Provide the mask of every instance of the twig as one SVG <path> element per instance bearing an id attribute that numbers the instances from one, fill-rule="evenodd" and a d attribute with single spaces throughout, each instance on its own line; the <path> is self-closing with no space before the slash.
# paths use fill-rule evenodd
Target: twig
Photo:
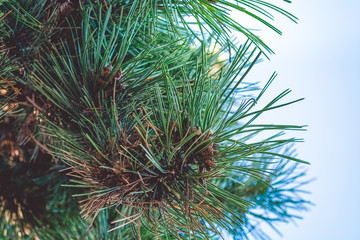
<path id="1" fill-rule="evenodd" d="M 4 20 L 13 10 L 10 10 L 10 11 L 5 14 L 5 15 L 0 18 L 0 21 Z"/>
<path id="2" fill-rule="evenodd" d="M 111 224 L 112 224 L 128 220 L 132 218 L 139 217 L 137 216 L 141 215 L 141 212 L 138 213 L 130 216 L 127 216 L 127 217 L 119 212 L 118 209 L 116 209 L 118 213 L 122 215 L 124 218 L 112 221 Z"/>
<path id="3" fill-rule="evenodd" d="M 21 94 L 19 90 L 17 89 L 19 88 L 17 88 L 11 84 L 9 80 L 8 80 L 2 76 L 0 74 L 1 79 L 4 81 L 14 90 L 17 95 Z"/>
<path id="4" fill-rule="evenodd" d="M 33 100 L 28 96 L 26 96 L 26 98 L 29 102 L 33 104 L 33 106 L 42 112 L 44 112 L 44 111 L 41 107 L 36 104 L 34 100 Z"/>
<path id="5" fill-rule="evenodd" d="M 142 212 L 139 213 L 140 215 L 133 219 L 127 222 L 122 224 L 119 226 L 113 228 L 108 231 L 109 232 L 110 232 L 117 229 L 129 224 L 133 222 L 142 216 Z"/>
<path id="6" fill-rule="evenodd" d="M 5 49 L 1 49 L 0 52 L 9 50 L 14 49 L 17 47 L 15 46 L 11 47 Z"/>
<path id="7" fill-rule="evenodd" d="M 48 154 L 52 156 L 53 158 L 54 156 L 51 151 L 50 149 L 49 149 L 44 145 L 37 140 L 35 138 L 32 133 L 29 133 L 30 138 L 40 147 L 46 151 L 48 152 Z"/>

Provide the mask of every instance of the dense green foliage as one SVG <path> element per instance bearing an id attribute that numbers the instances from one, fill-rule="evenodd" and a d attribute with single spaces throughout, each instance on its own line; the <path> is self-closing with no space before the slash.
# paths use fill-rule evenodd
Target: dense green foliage
<path id="1" fill-rule="evenodd" d="M 299 139 L 289 138 L 284 133 L 291 130 L 303 130 L 303 126 L 291 125 L 260 124 L 258 118 L 265 112 L 287 106 L 300 100 L 284 101 L 291 90 L 286 90 L 259 109 L 258 104 L 277 74 L 272 76 L 264 88 L 259 92 L 254 84 L 246 83 L 245 78 L 262 57 L 272 53 L 271 49 L 241 23 L 236 22 L 230 18 L 229 11 L 235 11 L 253 18 L 277 32 L 281 33 L 271 22 L 273 17 L 271 12 L 284 15 L 292 20 L 297 20 L 293 15 L 268 2 L 255 0 L 220 1 L 196 0 L 114 0 L 110 1 L 62 0 L 8 0 L 0 2 L 0 159 L 0 236 L 5 239 L 218 239 L 230 234 L 236 239 L 263 239 L 268 237 L 258 226 L 263 221 L 274 227 L 275 222 L 286 222 L 298 217 L 295 210 L 305 210 L 309 202 L 299 196 L 305 172 L 297 167 L 305 162 L 295 157 L 291 148 Z M 232 43 L 230 36 L 233 31 L 242 33 L 247 40 L 238 45 Z M 221 57 L 224 53 L 228 53 L 226 61 Z"/>

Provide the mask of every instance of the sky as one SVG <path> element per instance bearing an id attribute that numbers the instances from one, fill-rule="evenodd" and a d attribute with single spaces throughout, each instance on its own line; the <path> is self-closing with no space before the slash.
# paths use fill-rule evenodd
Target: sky
<path id="1" fill-rule="evenodd" d="M 266 114 L 262 118 L 262 122 L 308 125 L 306 132 L 292 134 L 305 139 L 304 143 L 296 144 L 298 157 L 312 163 L 308 168 L 308 177 L 317 179 L 304 188 L 312 193 L 305 197 L 313 202 L 315 206 L 310 207 L 310 211 L 302 213 L 303 219 L 296 222 L 296 226 L 292 223 L 277 225 L 283 236 L 281 237 L 270 230 L 270 236 L 275 240 L 337 240 L 341 239 L 352 240 L 360 239 L 360 174 L 359 143 L 360 128 L 360 16 L 358 12 L 360 8 L 360 1 L 352 0 L 344 2 L 332 0 L 294 0 L 292 4 L 281 5 L 299 18 L 298 25 L 276 14 L 275 24 L 283 31 L 283 37 L 267 31 L 256 32 L 276 53 L 267 61 L 257 64 L 249 77 L 254 81 L 260 81 L 264 84 L 275 70 L 279 75 L 269 90 L 269 99 L 284 90 L 289 88 L 293 90 L 288 100 L 293 100 L 304 96 L 305 100 L 289 107 Z M 281 0 L 273 0 L 269 2 L 277 4 Z"/>

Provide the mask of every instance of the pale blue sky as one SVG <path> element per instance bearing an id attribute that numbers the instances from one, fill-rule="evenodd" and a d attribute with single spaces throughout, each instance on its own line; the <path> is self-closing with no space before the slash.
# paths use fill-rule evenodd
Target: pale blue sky
<path id="1" fill-rule="evenodd" d="M 258 33 L 276 52 L 269 62 L 260 63 L 254 68 L 251 76 L 252 80 L 265 82 L 271 75 L 273 71 L 277 71 L 279 75 L 273 85 L 269 90 L 269 99 L 286 88 L 290 88 L 294 91 L 288 99 L 293 99 L 305 97 L 305 101 L 284 109 L 263 116 L 263 122 L 309 125 L 307 132 L 303 132 L 295 135 L 305 138 L 305 142 L 297 145 L 299 157 L 311 163 L 308 173 L 308 177 L 314 177 L 318 179 L 305 188 L 313 193 L 307 197 L 317 205 L 301 215 L 305 218 L 297 222 L 297 227 L 293 223 L 277 225 L 284 236 L 280 237 L 275 233 L 271 235 L 274 240 L 360 240 L 360 161 L 359 156 L 360 144 L 359 140 L 360 130 L 360 1 L 352 0 L 347 1 L 323 0 L 295 0 L 292 4 L 286 5 L 288 10 L 300 19 L 298 24 L 294 24 L 282 17 L 276 19 L 277 24 L 284 33 L 282 37 L 266 32 Z M 281 2 L 274 0 L 273 3 Z"/>

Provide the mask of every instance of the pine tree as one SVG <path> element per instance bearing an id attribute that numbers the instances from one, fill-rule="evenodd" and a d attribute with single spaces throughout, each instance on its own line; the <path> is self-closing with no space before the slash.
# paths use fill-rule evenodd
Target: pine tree
<path id="1" fill-rule="evenodd" d="M 295 103 L 301 100 L 283 100 L 291 91 L 286 90 L 259 109 L 258 104 L 275 77 L 275 72 L 262 90 L 245 80 L 249 72 L 263 58 L 269 57 L 273 52 L 261 39 L 243 25 L 231 19 L 229 12 L 233 11 L 254 18 L 275 31 L 281 33 L 272 23 L 274 13 L 284 15 L 293 21 L 297 20 L 295 16 L 267 1 L 249 0 L 55 0 L 3 0 L 0 4 L 0 198 L 0 239 L 220 239 L 230 235 L 235 239 L 268 239 L 267 234 L 258 225 L 263 222 L 276 229 L 274 223 L 291 221 L 299 217 L 296 211 L 306 210 L 311 203 L 303 198 L 301 187 L 307 183 L 301 165 L 308 162 L 296 158 L 293 148 L 294 143 L 302 140 L 288 137 L 283 132 L 305 129 L 303 125 L 258 124 L 263 113 Z M 236 45 L 230 36 L 234 32 L 241 33 L 246 40 Z"/>

